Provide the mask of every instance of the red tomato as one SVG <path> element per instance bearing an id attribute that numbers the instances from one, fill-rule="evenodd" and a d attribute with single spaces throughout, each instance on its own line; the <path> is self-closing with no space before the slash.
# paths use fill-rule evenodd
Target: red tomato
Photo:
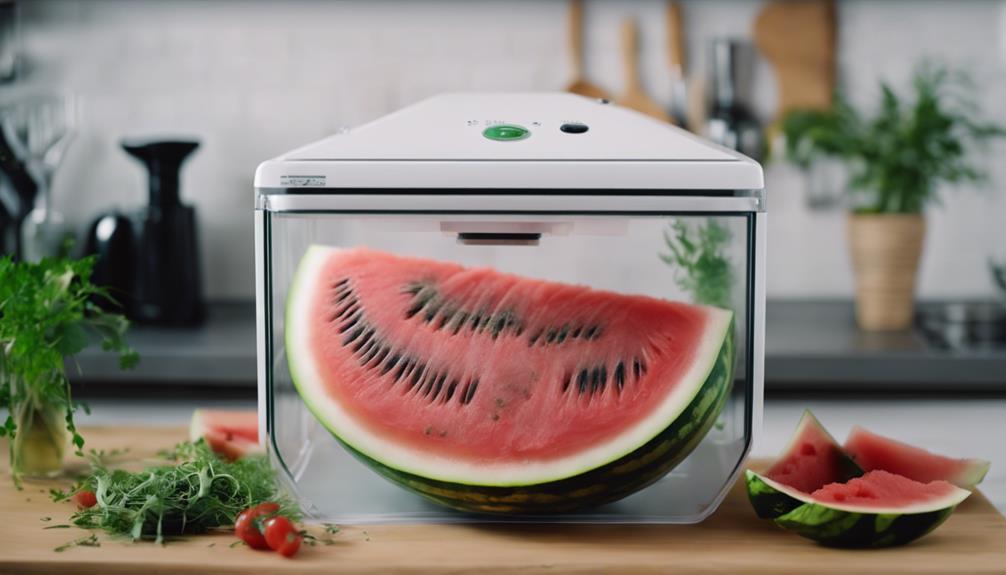
<path id="1" fill-rule="evenodd" d="M 82 490 L 73 495 L 72 500 L 78 507 L 80 509 L 90 508 L 96 505 L 97 501 L 95 493 L 89 490 Z"/>
<path id="2" fill-rule="evenodd" d="M 235 522 L 235 535 L 253 549 L 265 550 L 270 548 L 263 534 L 262 518 L 271 515 L 279 510 L 279 505 L 272 502 L 265 502 L 242 511 L 238 516 Z"/>
<path id="3" fill-rule="evenodd" d="M 264 524 L 265 528 L 265 538 L 270 548 L 276 551 L 286 557 L 292 557 L 299 550 L 303 537 L 288 518 L 281 516 L 276 516 L 267 519 Z"/>

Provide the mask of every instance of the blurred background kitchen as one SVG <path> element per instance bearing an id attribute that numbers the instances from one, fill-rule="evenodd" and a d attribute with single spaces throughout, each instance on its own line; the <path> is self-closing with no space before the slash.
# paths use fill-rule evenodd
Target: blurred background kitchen
<path id="1" fill-rule="evenodd" d="M 134 372 L 119 372 L 114 358 L 92 349 L 81 354 L 75 383 L 96 408 L 90 422 L 185 422 L 195 404 L 251 405 L 255 397 L 252 178 L 258 163 L 296 146 L 363 123 L 437 93 L 449 91 L 578 91 L 624 102 L 730 145 L 765 162 L 769 203 L 766 433 L 755 451 L 763 456 L 780 448 L 804 407 L 811 407 L 840 438 L 854 422 L 947 453 L 985 457 L 994 463 L 985 489 L 1006 507 L 1006 449 L 993 439 L 1006 431 L 1006 235 L 1006 142 L 993 139 L 967 156 L 988 178 L 940 187 L 941 201 L 928 206 L 914 310 L 905 329 L 866 331 L 856 325 L 845 163 L 825 160 L 800 169 L 783 157 L 778 129 L 784 113 L 803 107 L 827 109 L 836 88 L 867 117 L 877 111 L 881 79 L 910 97 L 912 75 L 925 60 L 970 74 L 982 121 L 1006 126 L 1006 4 L 1003 0 L 762 2 L 753 0 L 584 2 L 228 1 L 36 1 L 0 2 L 0 104 L 4 138 L 0 156 L 4 249 L 29 255 L 57 249 L 64 234 L 76 237 L 76 250 L 105 250 L 116 263 L 115 229 L 129 228 L 142 238 L 148 202 L 175 213 L 170 246 L 149 246 L 151 266 L 125 265 L 149 287 L 131 314 L 137 321 L 129 339 L 143 359 Z M 156 290 L 163 277 L 185 277 L 185 296 Z M 103 270 L 109 282 L 125 281 L 119 264 Z"/>

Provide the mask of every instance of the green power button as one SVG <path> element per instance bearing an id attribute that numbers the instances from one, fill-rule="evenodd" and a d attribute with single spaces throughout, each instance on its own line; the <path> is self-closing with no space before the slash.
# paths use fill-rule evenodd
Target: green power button
<path id="1" fill-rule="evenodd" d="M 530 136 L 530 131 L 522 126 L 511 124 L 499 124 L 488 127 L 482 132 L 484 137 L 492 140 L 501 141 L 514 141 L 526 139 Z"/>

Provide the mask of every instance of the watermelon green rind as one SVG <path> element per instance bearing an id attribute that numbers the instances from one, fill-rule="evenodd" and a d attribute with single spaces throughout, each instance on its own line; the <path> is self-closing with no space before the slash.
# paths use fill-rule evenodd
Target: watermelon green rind
<path id="1" fill-rule="evenodd" d="M 770 518 L 781 528 L 825 545 L 839 547 L 885 547 L 908 543 L 928 533 L 943 523 L 969 494 L 966 490 L 957 489 L 942 498 L 912 505 L 893 508 L 865 507 L 845 504 L 817 502 L 809 495 L 773 481 L 749 470 L 746 475 L 748 489 L 753 505 L 757 499 L 765 513 L 759 512 L 759 517 Z"/>
<path id="2" fill-rule="evenodd" d="M 774 519 L 806 503 L 799 496 L 803 493 L 762 476 L 748 469 L 745 478 L 749 499 L 758 517 L 764 519 Z"/>
<path id="3" fill-rule="evenodd" d="M 386 478 L 437 503 L 461 510 L 478 513 L 535 515 L 567 512 L 616 501 L 657 481 L 687 457 L 707 434 L 720 414 L 732 387 L 734 350 L 732 334 L 725 340 L 712 373 L 681 417 L 642 447 L 604 466 L 570 478 L 528 486 L 479 486 L 434 480 L 395 469 L 362 453 L 340 439 L 341 443 L 355 456 Z"/>
<path id="4" fill-rule="evenodd" d="M 943 523 L 952 513 L 957 505 L 952 498 L 940 508 L 916 513 L 866 513 L 849 511 L 814 503 L 804 504 L 775 519 L 775 523 L 784 529 L 827 546 L 863 548 L 889 547 L 908 543 L 930 532 Z"/>
<path id="5" fill-rule="evenodd" d="M 632 428 L 611 441 L 559 461 L 510 464 L 503 466 L 467 463 L 410 451 L 367 433 L 326 394 L 322 380 L 309 355 L 308 319 L 322 265 L 337 248 L 312 245 L 304 255 L 291 283 L 285 317 L 285 335 L 287 360 L 294 384 L 309 409 L 330 432 L 352 451 L 361 455 L 379 471 L 386 469 L 422 483 L 439 481 L 449 485 L 511 488 L 556 483 L 594 471 L 625 466 L 621 462 L 650 452 L 647 446 L 673 433 L 689 430 L 684 439 L 691 440 L 696 435 L 704 435 L 719 413 L 694 414 L 693 409 L 713 385 L 718 394 L 720 386 L 729 384 L 730 377 L 720 377 L 715 373 L 725 352 L 732 371 L 733 355 L 733 313 L 709 307 L 709 323 L 690 371 L 652 413 Z M 685 456 L 668 451 L 667 459 L 681 459 Z M 682 448 L 697 442 L 681 441 Z"/>

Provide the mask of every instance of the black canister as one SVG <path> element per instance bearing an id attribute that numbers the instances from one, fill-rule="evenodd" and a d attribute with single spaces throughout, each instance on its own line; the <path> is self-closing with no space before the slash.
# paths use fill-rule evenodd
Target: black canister
<path id="1" fill-rule="evenodd" d="M 149 204 L 133 218 L 133 237 L 136 261 L 133 267 L 132 295 L 128 314 L 138 322 L 168 325 L 196 325 L 205 318 L 205 307 L 202 291 L 195 208 L 181 203 L 179 193 L 179 173 L 182 162 L 200 145 L 197 141 L 149 141 L 123 140 L 121 144 L 124 150 L 144 164 L 149 172 Z"/>

